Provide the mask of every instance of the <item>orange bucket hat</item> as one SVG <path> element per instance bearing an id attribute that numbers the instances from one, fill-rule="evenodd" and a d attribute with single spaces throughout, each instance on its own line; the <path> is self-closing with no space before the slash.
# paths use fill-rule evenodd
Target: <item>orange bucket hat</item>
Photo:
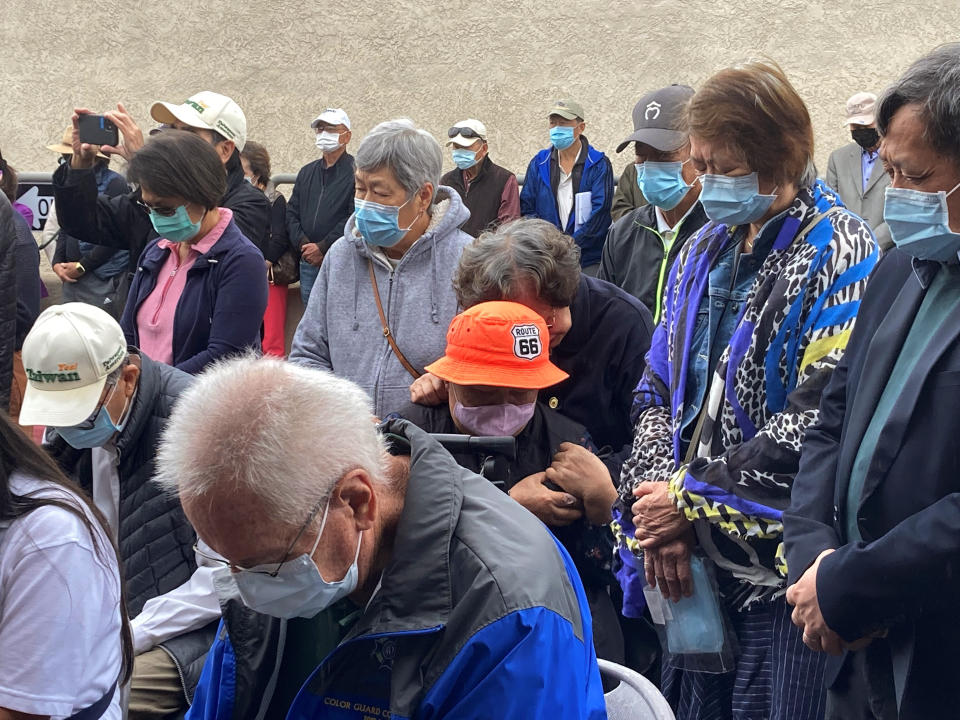
<path id="1" fill-rule="evenodd" d="M 530 389 L 546 388 L 566 379 L 569 375 L 549 361 L 549 336 L 545 321 L 539 314 L 519 303 L 500 301 L 479 303 L 458 315 L 452 321 L 448 330 L 445 355 L 426 367 L 427 371 L 444 380 L 460 385 L 474 385 Z"/>

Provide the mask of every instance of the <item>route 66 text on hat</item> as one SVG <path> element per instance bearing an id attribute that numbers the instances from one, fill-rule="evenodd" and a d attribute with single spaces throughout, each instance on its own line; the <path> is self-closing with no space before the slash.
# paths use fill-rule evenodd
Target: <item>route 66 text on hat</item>
<path id="1" fill-rule="evenodd" d="M 247 133 L 247 124 L 245 116 L 240 107 L 229 97 L 209 91 L 202 91 L 193 95 L 181 104 L 155 102 L 151 108 L 151 117 L 157 122 L 172 125 L 178 122 L 196 128 L 212 130 L 233 141 L 238 151 L 242 150 L 245 144 Z"/>
<path id="2" fill-rule="evenodd" d="M 546 323 L 540 315 L 522 304 L 503 301 L 492 301 L 475 305 L 455 317 L 451 322 L 447 335 L 447 344 L 444 356 L 424 369 L 442 379 L 455 384 L 528 389 L 539 389 L 549 387 L 566 379 L 569 375 L 549 361 L 549 335 Z"/>
<path id="3" fill-rule="evenodd" d="M 54 427 L 72 427 L 81 423 L 92 414 L 100 400 L 108 375 L 122 365 L 127 357 L 127 345 L 121 326 L 105 311 L 85 303 L 74 302 L 50 307 L 40 314 L 23 343 L 22 358 L 28 380 L 19 419 L 23 425 L 44 425 Z"/>

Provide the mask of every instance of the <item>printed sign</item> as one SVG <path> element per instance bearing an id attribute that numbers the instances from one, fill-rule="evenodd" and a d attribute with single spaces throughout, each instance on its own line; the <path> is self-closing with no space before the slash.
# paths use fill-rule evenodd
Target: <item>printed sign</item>
<path id="1" fill-rule="evenodd" d="M 33 224 L 31 229 L 37 231 L 42 230 L 45 225 L 54 197 L 52 183 L 19 183 L 17 202 L 26 206 L 33 212 Z"/>

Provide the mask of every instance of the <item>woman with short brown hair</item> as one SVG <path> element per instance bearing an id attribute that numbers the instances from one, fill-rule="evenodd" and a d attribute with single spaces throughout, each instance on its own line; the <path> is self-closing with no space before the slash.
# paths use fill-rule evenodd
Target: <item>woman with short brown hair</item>
<path id="1" fill-rule="evenodd" d="M 690 557 L 696 551 L 717 576 L 720 602 L 739 640 L 740 653 L 731 672 L 708 674 L 684 669 L 683 657 L 665 652 L 663 688 L 679 719 L 757 717 L 778 720 L 818 720 L 823 714 L 823 659 L 805 647 L 785 605 L 781 514 L 788 504 L 805 431 L 818 417 L 819 397 L 846 345 L 877 250 L 867 224 L 845 210 L 833 191 L 814 177 L 812 126 L 805 105 L 780 68 L 771 62 L 751 62 L 722 70 L 706 81 L 687 106 L 692 160 L 703 185 L 700 199 L 710 221 L 685 245 L 670 274 L 661 317 L 634 400 L 635 434 L 633 453 L 624 466 L 615 523 L 621 545 L 619 577 L 625 593 L 625 615 L 641 613 L 644 580 L 675 600 L 692 592 Z"/>

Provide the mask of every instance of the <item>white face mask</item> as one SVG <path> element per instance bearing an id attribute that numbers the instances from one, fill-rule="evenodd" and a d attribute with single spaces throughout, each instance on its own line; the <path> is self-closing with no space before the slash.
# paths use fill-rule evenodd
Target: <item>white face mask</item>
<path id="1" fill-rule="evenodd" d="M 237 572 L 234 577 L 241 598 L 245 605 L 256 612 L 284 619 L 297 617 L 310 618 L 352 593 L 358 585 L 358 559 L 362 538 L 360 533 L 354 560 L 342 579 L 334 582 L 328 582 L 323 579 L 312 558 L 317 548 L 326 522 L 330 501 L 328 500 L 316 541 L 311 551 L 283 564 L 275 576 L 271 576 L 275 563 Z M 225 567 L 224 572 L 230 573 L 230 569 Z"/>
<path id="2" fill-rule="evenodd" d="M 317 147 L 323 152 L 329 153 L 335 151 L 341 147 L 340 138 L 340 134 L 334 132 L 324 131 L 317 134 L 315 142 Z"/>

